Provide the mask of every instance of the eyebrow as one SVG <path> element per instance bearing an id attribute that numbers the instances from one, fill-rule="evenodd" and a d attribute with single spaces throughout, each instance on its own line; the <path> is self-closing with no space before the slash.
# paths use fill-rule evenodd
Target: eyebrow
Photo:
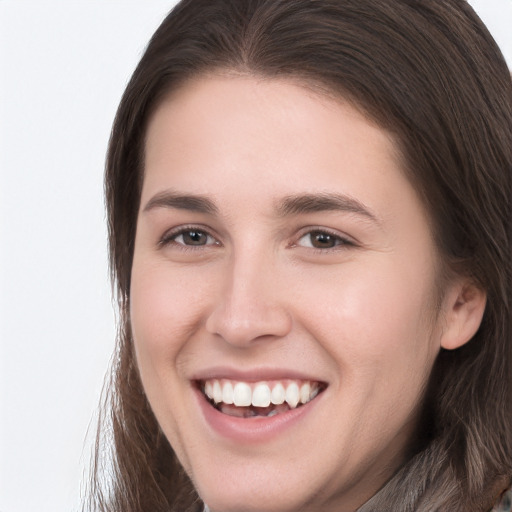
<path id="1" fill-rule="evenodd" d="M 213 215 L 218 214 L 218 208 L 211 199 L 200 195 L 182 194 L 172 191 L 165 191 L 157 194 L 152 198 L 148 202 L 142 211 L 147 212 L 159 208 L 168 208 L 192 211 L 199 213 L 209 214 Z"/>
<path id="2" fill-rule="evenodd" d="M 380 223 L 376 215 L 366 206 L 355 198 L 342 194 L 322 193 L 318 194 L 308 194 L 288 196 L 283 199 L 276 209 L 281 217 L 327 211 L 339 211 L 353 213 L 363 216 L 377 223 Z"/>
<path id="3" fill-rule="evenodd" d="M 276 208 L 277 214 L 282 217 L 328 211 L 338 211 L 358 214 L 380 224 L 376 215 L 366 206 L 356 199 L 346 195 L 329 193 L 321 193 L 319 194 L 304 194 L 287 196 L 278 202 Z M 186 194 L 173 191 L 164 191 L 157 194 L 148 201 L 142 211 L 146 212 L 159 208 L 178 209 L 213 215 L 219 215 L 219 209 L 211 199 L 202 195 Z"/>

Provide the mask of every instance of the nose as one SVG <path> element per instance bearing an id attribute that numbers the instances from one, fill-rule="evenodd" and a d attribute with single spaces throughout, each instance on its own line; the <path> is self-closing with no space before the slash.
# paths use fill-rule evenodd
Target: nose
<path id="1" fill-rule="evenodd" d="M 285 304 L 286 291 L 275 267 L 272 262 L 253 256 L 233 262 L 224 274 L 220 288 L 221 292 L 206 322 L 206 328 L 209 332 L 222 338 L 226 343 L 241 348 L 251 346 L 257 342 L 285 337 L 290 331 L 292 326 L 292 318 Z"/>

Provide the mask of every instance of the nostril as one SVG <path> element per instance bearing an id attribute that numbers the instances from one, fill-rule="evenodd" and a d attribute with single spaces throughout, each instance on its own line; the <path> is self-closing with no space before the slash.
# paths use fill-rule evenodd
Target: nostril
<path id="1" fill-rule="evenodd" d="M 211 313 L 206 322 L 206 331 L 219 337 L 227 343 L 239 347 L 245 347 L 257 343 L 270 341 L 284 337 L 292 331 L 292 317 L 283 309 L 276 306 L 261 304 L 245 308 L 231 304 L 220 305 Z"/>

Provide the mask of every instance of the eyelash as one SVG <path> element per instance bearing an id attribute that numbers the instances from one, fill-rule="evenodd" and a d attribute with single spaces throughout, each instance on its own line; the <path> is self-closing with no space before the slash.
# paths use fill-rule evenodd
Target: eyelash
<path id="1" fill-rule="evenodd" d="M 302 239 L 308 236 L 319 235 L 330 237 L 334 240 L 335 244 L 334 246 L 321 248 L 312 246 L 307 247 L 307 249 L 312 250 L 316 252 L 323 253 L 346 249 L 348 247 L 354 247 L 356 244 L 350 239 L 326 228 L 320 227 L 309 227 L 304 229 L 298 238 L 298 241 L 292 244 L 291 247 L 305 247 L 298 244 Z"/>
<path id="2" fill-rule="evenodd" d="M 158 244 L 161 247 L 172 245 L 178 246 L 182 250 L 199 250 L 209 246 L 219 246 L 221 245 L 217 240 L 208 230 L 198 226 L 191 225 L 189 226 L 183 226 L 166 233 L 161 239 Z M 213 239 L 215 243 L 197 244 L 199 245 L 181 243 L 176 241 L 177 237 L 187 234 L 196 233 L 204 235 L 208 238 Z"/>
<path id="3" fill-rule="evenodd" d="M 289 244 L 288 248 L 303 247 L 316 252 L 323 253 L 346 249 L 348 247 L 354 247 L 356 244 L 350 239 L 332 231 L 321 227 L 308 227 L 301 232 L 296 242 Z M 192 225 L 180 227 L 165 234 L 158 243 L 159 247 L 163 247 L 171 245 L 175 245 L 181 250 L 200 250 L 205 247 L 222 245 L 215 236 L 210 233 L 207 229 L 197 226 Z M 307 247 L 300 244 L 300 240 L 308 236 L 319 235 L 326 236 L 334 239 L 335 245 L 323 248 L 311 246 Z M 193 233 L 200 234 L 207 237 L 206 244 L 188 244 L 175 241 L 178 237 Z M 208 239 L 214 240 L 214 243 L 208 243 Z"/>

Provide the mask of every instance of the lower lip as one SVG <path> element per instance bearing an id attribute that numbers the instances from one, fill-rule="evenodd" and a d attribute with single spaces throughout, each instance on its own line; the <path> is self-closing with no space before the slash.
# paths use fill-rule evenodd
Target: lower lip
<path id="1" fill-rule="evenodd" d="M 298 423 L 303 421 L 306 416 L 311 414 L 317 403 L 322 399 L 323 392 L 311 401 L 295 409 L 269 417 L 261 416 L 262 417 L 241 418 L 228 415 L 221 412 L 215 408 L 207 401 L 202 392 L 197 389 L 195 391 L 198 402 L 203 415 L 207 423 L 216 433 L 225 438 L 242 443 L 259 443 L 267 441 L 293 427 Z"/>

